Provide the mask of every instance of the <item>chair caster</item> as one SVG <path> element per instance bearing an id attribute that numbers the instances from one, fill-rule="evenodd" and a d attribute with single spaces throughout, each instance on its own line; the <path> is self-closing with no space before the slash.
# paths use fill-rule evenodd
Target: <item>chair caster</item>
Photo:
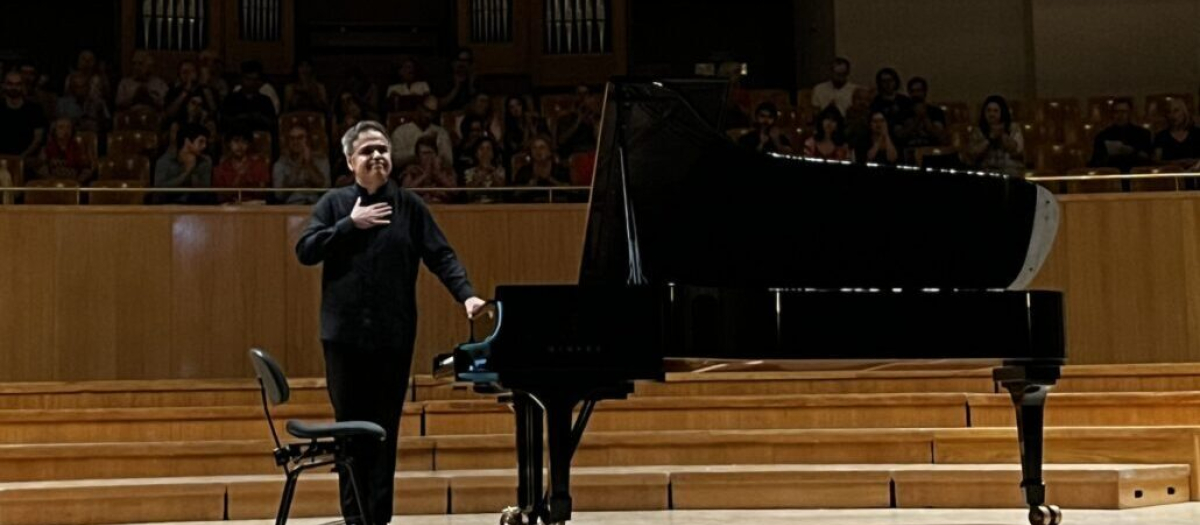
<path id="1" fill-rule="evenodd" d="M 533 525 L 527 522 L 525 516 L 518 507 L 511 506 L 503 509 L 500 518 L 499 525 Z"/>
<path id="2" fill-rule="evenodd" d="M 1052 505 L 1040 505 L 1030 509 L 1029 516 L 1029 521 L 1031 525 L 1059 525 L 1062 523 L 1063 515 L 1061 510 L 1058 506 Z"/>

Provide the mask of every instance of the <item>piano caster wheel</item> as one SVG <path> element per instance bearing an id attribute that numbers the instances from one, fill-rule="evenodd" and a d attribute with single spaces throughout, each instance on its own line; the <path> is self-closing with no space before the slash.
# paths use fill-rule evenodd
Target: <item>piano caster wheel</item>
<path id="1" fill-rule="evenodd" d="M 521 512 L 520 508 L 511 506 L 502 510 L 499 525 L 532 525 L 526 523 L 525 517 Z"/>
<path id="2" fill-rule="evenodd" d="M 1031 509 L 1029 513 L 1029 521 L 1031 525 L 1059 525 L 1062 523 L 1063 515 L 1061 510 L 1058 506 L 1052 505 L 1041 505 Z"/>

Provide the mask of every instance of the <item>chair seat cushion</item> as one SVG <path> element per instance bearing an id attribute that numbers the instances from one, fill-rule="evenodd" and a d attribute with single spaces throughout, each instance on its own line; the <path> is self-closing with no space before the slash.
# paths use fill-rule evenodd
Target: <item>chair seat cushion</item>
<path id="1" fill-rule="evenodd" d="M 382 441 L 386 436 L 386 431 L 378 424 L 366 421 L 350 421 L 331 423 L 307 423 L 295 420 L 288 420 L 286 426 L 288 433 L 295 437 L 306 439 L 339 438 L 365 436 L 376 438 Z"/>

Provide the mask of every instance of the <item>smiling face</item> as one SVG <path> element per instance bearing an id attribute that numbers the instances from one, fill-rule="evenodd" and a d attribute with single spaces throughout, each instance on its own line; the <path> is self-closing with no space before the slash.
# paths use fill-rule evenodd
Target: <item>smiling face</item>
<path id="1" fill-rule="evenodd" d="M 352 153 L 347 160 L 349 166 L 359 184 L 365 187 L 377 186 L 385 183 L 392 169 L 391 161 L 390 142 L 383 134 L 375 130 L 368 129 L 359 134 L 353 143 Z"/>

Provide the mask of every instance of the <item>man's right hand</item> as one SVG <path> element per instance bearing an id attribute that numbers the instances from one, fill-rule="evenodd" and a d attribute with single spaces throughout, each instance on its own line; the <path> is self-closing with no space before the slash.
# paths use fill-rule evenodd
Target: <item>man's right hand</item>
<path id="1" fill-rule="evenodd" d="M 356 228 L 363 229 L 367 229 L 379 225 L 386 225 L 391 223 L 385 218 L 390 215 L 392 211 L 390 206 L 386 203 L 379 203 L 364 207 L 361 204 L 361 196 L 356 201 L 350 216 L 352 221 Z"/>

